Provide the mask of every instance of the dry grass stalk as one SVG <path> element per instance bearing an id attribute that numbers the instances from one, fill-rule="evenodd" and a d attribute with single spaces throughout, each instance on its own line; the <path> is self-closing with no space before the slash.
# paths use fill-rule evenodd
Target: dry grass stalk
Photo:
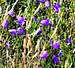
<path id="1" fill-rule="evenodd" d="M 27 40 L 27 35 L 26 33 L 26 38 L 24 38 L 23 45 L 23 49 L 22 56 L 22 60 L 23 68 L 29 68 L 27 67 L 26 56 L 26 47 L 28 39 Z"/>

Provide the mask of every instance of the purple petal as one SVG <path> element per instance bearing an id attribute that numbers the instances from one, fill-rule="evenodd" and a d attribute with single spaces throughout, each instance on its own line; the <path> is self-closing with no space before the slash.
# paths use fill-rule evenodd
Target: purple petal
<path id="1" fill-rule="evenodd" d="M 38 19 L 35 17 L 34 16 L 33 20 L 38 23 Z"/>
<path id="2" fill-rule="evenodd" d="M 9 16 L 14 17 L 14 11 L 12 9 L 8 12 Z"/>
<path id="3" fill-rule="evenodd" d="M 39 1 L 36 1 L 35 4 L 37 8 L 39 4 Z"/>
<path id="4" fill-rule="evenodd" d="M 54 45 L 53 44 L 53 39 L 50 39 L 50 46 Z"/>
<path id="5" fill-rule="evenodd" d="M 4 29 L 8 28 L 8 20 L 5 19 L 2 24 L 3 28 L 6 28 Z"/>
<path id="6" fill-rule="evenodd" d="M 40 27 L 39 30 L 38 28 L 34 35 L 35 37 L 35 35 L 39 35 L 43 32 L 42 31 Z"/>
<path id="7" fill-rule="evenodd" d="M 9 31 L 10 35 L 16 35 L 17 34 L 17 30 L 15 29 L 10 29 Z"/>
<path id="8" fill-rule="evenodd" d="M 16 17 L 18 21 L 19 26 L 20 25 L 24 25 L 26 20 L 25 19 L 24 17 L 18 16 Z"/>
<path id="9" fill-rule="evenodd" d="M 54 48 L 52 49 L 59 49 L 60 47 L 60 46 L 59 42 L 55 42 L 57 41 L 54 42 L 52 47 Z"/>
<path id="10" fill-rule="evenodd" d="M 50 1 L 46 0 L 48 1 L 45 1 L 45 7 L 48 8 L 50 7 Z"/>
<path id="11" fill-rule="evenodd" d="M 55 4 L 54 2 L 54 9 L 57 14 L 60 10 L 60 5 L 57 1 Z"/>
<path id="12" fill-rule="evenodd" d="M 59 60 L 57 56 L 55 55 L 54 54 L 53 59 L 54 64 L 60 63 L 59 62 Z"/>
<path id="13" fill-rule="evenodd" d="M 58 56 L 62 57 L 62 51 L 60 49 L 60 53 L 59 51 Z"/>
<path id="14" fill-rule="evenodd" d="M 21 35 L 25 33 L 25 29 L 20 27 L 17 29 L 17 34 Z"/>
<path id="15" fill-rule="evenodd" d="M 5 44 L 8 49 L 11 45 L 10 42 L 6 42 L 6 44 Z"/>
<path id="16" fill-rule="evenodd" d="M 41 58 L 44 59 L 48 57 L 48 52 L 47 51 L 43 51 L 40 55 Z"/>
<path id="17" fill-rule="evenodd" d="M 39 0 L 39 2 L 44 3 L 46 1 L 44 0 Z"/>
<path id="18" fill-rule="evenodd" d="M 72 38 L 70 37 L 69 36 L 66 40 L 66 42 L 68 45 L 72 43 Z"/>
<path id="19" fill-rule="evenodd" d="M 45 26 L 48 26 L 50 24 L 50 20 L 48 19 L 44 19 L 43 21 L 42 19 L 40 23 Z"/>

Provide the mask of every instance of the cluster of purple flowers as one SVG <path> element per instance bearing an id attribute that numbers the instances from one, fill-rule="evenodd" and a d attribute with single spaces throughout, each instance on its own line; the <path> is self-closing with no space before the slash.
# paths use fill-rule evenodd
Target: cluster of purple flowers
<path id="1" fill-rule="evenodd" d="M 62 52 L 60 51 L 58 54 L 58 56 L 57 55 L 53 55 L 53 63 L 56 64 L 60 62 L 59 58 L 57 57 L 60 56 L 62 56 Z M 52 48 L 58 50 L 56 49 L 60 49 L 60 43 L 58 41 L 54 41 L 52 45 Z"/>
<path id="2" fill-rule="evenodd" d="M 53 55 L 53 60 L 54 64 L 60 63 L 61 61 L 60 62 L 59 57 L 62 57 L 63 53 L 60 47 L 60 43 L 57 41 L 53 41 L 51 38 L 50 41 L 50 46 L 55 50 L 56 50 L 60 49 L 59 53 L 57 55 Z M 69 36 L 66 40 L 67 45 L 68 44 L 71 44 L 72 42 L 72 38 L 70 37 Z"/>
<path id="3" fill-rule="evenodd" d="M 26 31 L 22 26 L 24 25 L 26 21 L 24 17 L 18 16 L 16 16 L 16 17 L 18 24 L 19 25 L 21 26 L 16 29 L 10 29 L 8 30 L 10 34 L 10 35 L 14 36 L 15 35 L 21 35 L 25 33 Z M 60 48 L 60 43 L 57 41 L 53 41 L 51 38 L 50 40 L 50 46 L 51 46 L 53 50 L 60 50 L 58 54 L 56 56 L 55 53 L 52 57 L 52 59 L 55 65 L 56 64 L 60 62 L 59 56 L 60 57 L 62 57 L 62 53 L 63 54 L 61 49 Z M 44 19 L 40 21 L 40 24 L 43 26 L 47 26 L 52 25 L 51 20 L 49 19 Z M 57 1 L 56 3 L 54 3 L 53 7 L 55 12 L 58 13 L 60 10 L 60 5 Z M 40 56 L 43 60 L 44 59 L 48 58 L 49 55 L 47 51 L 42 51 L 44 52 L 41 52 Z M 39 2 L 44 3 L 46 8 L 48 8 L 52 5 L 50 5 L 50 1 L 48 0 L 39 0 Z M 2 24 L 2 27 L 5 29 L 7 29 L 9 24 L 9 21 L 6 19 L 5 19 Z M 69 36 L 66 40 L 66 42 L 68 45 L 72 43 L 72 38 L 70 37 Z M 12 10 L 11 9 L 8 13 L 9 16 L 14 17 L 15 15 L 14 11 Z M 35 32 L 35 35 L 40 35 L 42 33 L 42 29 L 40 28 L 36 30 L 38 31 Z M 9 48 L 11 44 L 9 43 L 11 42 L 6 42 L 6 47 Z M 35 18 L 37 17 L 34 17 L 34 20 L 38 22 L 39 21 Z"/>
<path id="4" fill-rule="evenodd" d="M 24 17 L 18 16 L 16 18 L 18 22 L 18 24 L 21 26 L 16 29 L 10 29 L 8 30 L 11 36 L 17 35 L 21 35 L 25 34 L 26 30 L 22 27 L 25 23 L 26 21 Z M 2 24 L 2 26 L 4 29 L 8 29 L 9 23 L 8 19 L 5 19 Z M 9 10 L 11 11 L 8 11 L 8 15 L 12 17 L 16 16 L 15 15 L 14 11 L 13 10 Z M 10 47 L 10 43 L 9 42 L 5 42 L 7 43 L 5 44 L 8 49 Z"/>
<path id="5" fill-rule="evenodd" d="M 54 55 L 53 55 L 52 59 L 54 64 L 62 63 L 61 62 L 60 57 L 62 57 L 63 53 L 60 47 L 60 43 L 57 41 L 53 41 L 51 38 L 50 41 L 50 46 L 55 50 L 60 50 L 58 54 Z M 47 51 L 43 51 L 40 55 L 41 58 L 44 59 L 48 58 L 49 55 Z M 67 45 L 68 44 L 71 44 L 72 39 L 70 38 L 72 37 L 68 37 L 66 40 Z"/>
<path id="6" fill-rule="evenodd" d="M 51 25 L 49 26 L 53 27 L 53 24 L 52 24 L 50 19 L 45 19 L 43 20 L 42 20 L 39 22 L 43 25 L 41 26 L 46 26 Z M 49 0 L 48 0 L 40 0 L 36 2 L 40 2 L 46 5 L 44 6 L 47 8 L 49 8 L 51 5 Z M 55 4 L 54 2 L 53 8 L 54 6 L 54 10 L 57 14 L 60 10 L 60 5 L 57 1 Z M 39 31 L 39 28 L 36 32 L 36 36 L 37 35 L 39 34 L 39 36 L 42 32 L 41 28 Z M 36 22 L 38 22 L 38 19 L 34 16 L 33 20 Z"/>
<path id="7" fill-rule="evenodd" d="M 55 49 L 59 49 L 60 47 L 60 46 L 59 42 L 53 42 L 51 38 L 51 43 L 49 43 L 53 45 L 51 46 Z M 43 60 L 47 58 L 48 58 L 49 55 L 47 51 L 42 51 L 44 52 L 41 52 L 40 56 Z M 59 58 L 55 55 L 54 54 L 52 58 L 54 63 L 55 64 L 59 63 Z M 62 56 L 62 52 L 60 51 L 58 54 L 58 56 Z"/>
<path id="8" fill-rule="evenodd" d="M 38 1 L 45 4 L 45 8 L 47 8 L 51 7 L 51 4 L 49 0 L 40 0 Z M 54 11 L 57 13 L 60 11 L 60 4 L 57 2 L 53 4 Z"/>
<path id="9" fill-rule="evenodd" d="M 50 6 L 50 1 L 48 0 L 40 0 L 38 1 L 45 4 L 45 8 L 49 8 L 51 5 Z"/>
<path id="10" fill-rule="evenodd" d="M 52 59 L 54 64 L 60 63 L 61 62 L 59 58 L 60 57 L 62 57 L 62 51 L 60 49 L 60 53 L 59 51 L 58 55 L 53 55 Z M 42 51 L 44 52 L 41 52 L 40 56 L 43 61 L 45 59 L 48 58 L 49 55 L 47 51 Z"/>
<path id="11" fill-rule="evenodd" d="M 11 35 L 17 35 L 15 34 L 22 35 L 24 32 L 25 34 L 25 29 L 21 27 L 20 27 L 16 29 L 11 29 L 7 30 L 9 31 Z M 22 26 L 24 25 L 26 21 L 24 17 L 18 16 L 16 18 L 18 22 L 19 25 Z M 7 29 L 9 24 L 9 21 L 6 19 L 5 19 L 2 24 L 2 27 L 5 29 Z M 13 10 L 11 10 L 7 13 L 12 17 L 14 16 L 14 14 Z"/>
<path id="12" fill-rule="evenodd" d="M 53 39 L 50 39 L 50 45 L 53 49 L 54 50 L 60 50 L 58 54 L 55 55 L 55 53 L 52 57 L 52 59 L 54 64 L 57 64 L 61 62 L 60 57 L 62 57 L 63 53 L 60 47 L 60 43 L 57 41 L 53 41 Z M 40 21 L 41 25 L 43 26 L 47 26 L 52 25 L 52 24 L 50 19 L 44 19 Z M 61 7 L 59 3 L 57 2 L 53 4 L 54 12 L 57 13 L 60 11 L 60 7 Z M 40 55 L 41 59 L 45 60 L 44 59 L 48 58 L 49 55 L 47 51 L 43 51 L 43 53 L 42 51 Z M 39 0 L 39 2 L 44 3 L 46 8 L 48 8 L 52 5 L 50 5 L 50 1 L 48 0 Z M 71 44 L 72 41 L 70 40 L 72 40 L 71 37 L 68 37 L 66 40 L 67 45 L 68 44 Z M 40 35 L 42 32 L 41 28 L 40 30 L 39 28 L 36 32 L 36 35 Z M 36 17 L 35 20 L 36 22 Z"/>
<path id="13" fill-rule="evenodd" d="M 21 27 L 20 27 L 16 29 L 10 29 L 9 31 L 10 35 L 14 36 L 15 35 L 23 35 L 25 33 L 25 29 Z"/>

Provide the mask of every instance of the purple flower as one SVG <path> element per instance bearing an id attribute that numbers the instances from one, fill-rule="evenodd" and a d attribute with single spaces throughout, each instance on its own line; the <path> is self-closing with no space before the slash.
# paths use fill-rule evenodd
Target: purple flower
<path id="1" fill-rule="evenodd" d="M 57 56 L 55 54 L 52 59 L 53 59 L 54 64 L 60 63 L 59 62 L 59 60 Z"/>
<path id="2" fill-rule="evenodd" d="M 46 1 L 44 0 L 39 0 L 39 2 L 44 3 Z"/>
<path id="3" fill-rule="evenodd" d="M 55 4 L 54 2 L 54 9 L 57 14 L 60 10 L 60 5 L 57 1 Z"/>
<path id="4" fill-rule="evenodd" d="M 62 50 L 60 50 L 60 53 L 59 51 L 58 56 L 62 57 Z"/>
<path id="5" fill-rule="evenodd" d="M 11 45 L 10 42 L 6 42 L 5 45 L 8 49 Z"/>
<path id="6" fill-rule="evenodd" d="M 38 22 L 38 19 L 34 16 L 33 20 L 36 22 Z"/>
<path id="7" fill-rule="evenodd" d="M 38 13 L 40 16 L 42 12 L 41 8 L 38 12 Z"/>
<path id="8" fill-rule="evenodd" d="M 48 56 L 48 52 L 46 51 L 42 51 L 44 52 L 41 52 L 40 56 L 42 59 L 46 59 Z"/>
<path id="9" fill-rule="evenodd" d="M 8 20 L 5 19 L 2 24 L 3 28 L 7 29 L 8 27 Z"/>
<path id="10" fill-rule="evenodd" d="M 72 43 L 72 38 L 69 36 L 66 40 L 66 42 L 68 45 Z"/>
<path id="11" fill-rule="evenodd" d="M 12 9 L 8 12 L 9 16 L 14 17 L 14 11 Z"/>
<path id="12" fill-rule="evenodd" d="M 25 19 L 24 17 L 18 16 L 16 17 L 18 21 L 19 26 L 20 25 L 24 25 L 26 20 Z"/>
<path id="13" fill-rule="evenodd" d="M 57 42 L 55 41 L 52 46 L 54 50 L 55 49 L 59 49 L 60 47 L 60 45 L 58 41 Z"/>
<path id="14" fill-rule="evenodd" d="M 45 1 L 45 7 L 48 8 L 50 7 L 50 1 L 46 0 L 48 1 Z"/>
<path id="15" fill-rule="evenodd" d="M 34 35 L 35 37 L 35 35 L 39 35 L 43 32 L 42 31 L 40 27 L 39 30 L 38 28 Z"/>
<path id="16" fill-rule="evenodd" d="M 50 46 L 54 45 L 53 44 L 53 39 L 51 37 L 50 42 Z"/>
<path id="17" fill-rule="evenodd" d="M 36 1 L 35 4 L 37 8 L 39 4 L 39 1 Z"/>
<path id="18" fill-rule="evenodd" d="M 17 34 L 21 35 L 25 33 L 25 29 L 20 27 L 17 29 Z"/>
<path id="19" fill-rule="evenodd" d="M 10 29 L 9 31 L 10 35 L 16 35 L 17 34 L 17 30 L 15 29 Z"/>
<path id="20" fill-rule="evenodd" d="M 43 21 L 42 19 L 40 23 L 45 26 L 47 26 L 52 22 L 48 19 L 44 19 Z"/>

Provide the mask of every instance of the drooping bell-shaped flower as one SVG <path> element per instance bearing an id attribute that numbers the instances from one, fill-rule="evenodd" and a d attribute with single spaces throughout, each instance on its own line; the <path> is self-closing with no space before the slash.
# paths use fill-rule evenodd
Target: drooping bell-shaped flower
<path id="1" fill-rule="evenodd" d="M 69 36 L 66 40 L 67 45 L 71 44 L 72 42 L 72 38 Z"/>
<path id="2" fill-rule="evenodd" d="M 40 28 L 38 28 L 34 34 L 34 36 L 39 35 L 42 33 L 42 29 Z"/>
<path id="3" fill-rule="evenodd" d="M 58 56 L 62 57 L 63 52 L 62 51 L 61 49 L 58 54 Z"/>
<path id="4" fill-rule="evenodd" d="M 26 21 L 24 17 L 18 16 L 16 17 L 19 25 L 24 25 Z"/>
<path id="5" fill-rule="evenodd" d="M 49 8 L 51 5 L 50 6 L 50 1 L 46 0 L 48 1 L 45 1 L 45 8 Z"/>
<path id="6" fill-rule="evenodd" d="M 58 41 L 54 41 L 52 46 L 54 50 L 55 49 L 60 49 L 60 43 Z"/>
<path id="7" fill-rule="evenodd" d="M 25 29 L 21 27 L 17 28 L 17 34 L 20 35 L 24 34 L 25 33 Z"/>
<path id="8" fill-rule="evenodd" d="M 61 8 L 59 3 L 57 2 L 55 3 L 54 4 L 54 10 L 57 14 L 59 12 Z"/>
<path id="9" fill-rule="evenodd" d="M 55 54 L 52 58 L 53 60 L 54 65 L 55 64 L 59 63 L 59 59 Z"/>
<path id="10" fill-rule="evenodd" d="M 46 59 L 48 56 L 48 52 L 46 51 L 42 51 L 44 52 L 41 52 L 40 56 L 42 59 Z"/>
<path id="11" fill-rule="evenodd" d="M 10 42 L 6 42 L 5 44 L 6 48 L 9 48 L 11 46 Z"/>
<path id="12" fill-rule="evenodd" d="M 11 36 L 12 34 L 12 36 L 17 34 L 17 30 L 15 29 L 10 29 L 9 32 Z"/>
<path id="13" fill-rule="evenodd" d="M 53 44 L 53 39 L 51 37 L 50 42 L 50 46 L 54 45 Z"/>
<path id="14" fill-rule="evenodd" d="M 12 17 L 16 16 L 15 15 L 13 10 L 12 9 L 8 11 L 8 15 Z"/>
<path id="15" fill-rule="evenodd" d="M 43 26 L 47 26 L 50 25 L 51 21 L 48 19 L 43 19 L 45 20 L 41 20 L 41 22 L 40 22 Z"/>
<path id="16" fill-rule="evenodd" d="M 35 4 L 37 8 L 39 5 L 39 1 L 36 1 Z"/>
<path id="17" fill-rule="evenodd" d="M 37 23 L 40 21 L 34 16 L 33 20 Z"/>
<path id="18" fill-rule="evenodd" d="M 5 29 L 9 28 L 8 27 L 8 20 L 5 19 L 2 24 L 2 27 Z"/>

